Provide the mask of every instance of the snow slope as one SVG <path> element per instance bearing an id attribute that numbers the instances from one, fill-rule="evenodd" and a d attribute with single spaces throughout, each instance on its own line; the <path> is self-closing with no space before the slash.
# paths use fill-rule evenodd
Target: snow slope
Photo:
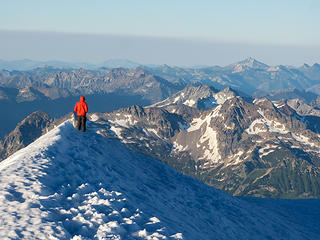
<path id="1" fill-rule="evenodd" d="M 192 240 L 211 239 L 316 239 L 320 234 L 319 223 L 320 209 L 318 200 L 308 201 L 296 201 L 282 200 L 276 201 L 236 198 L 180 174 L 158 161 L 129 150 L 117 140 L 105 138 L 96 133 L 96 129 L 89 123 L 88 132 L 84 133 L 75 130 L 68 120 L 31 144 L 0 163 L 0 239 L 153 239 L 188 239 Z"/>

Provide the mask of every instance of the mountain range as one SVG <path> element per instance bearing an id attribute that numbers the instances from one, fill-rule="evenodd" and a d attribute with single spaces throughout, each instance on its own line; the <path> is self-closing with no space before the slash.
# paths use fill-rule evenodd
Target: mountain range
<path id="1" fill-rule="evenodd" d="M 89 117 L 91 123 L 99 134 L 109 138 L 116 138 L 133 150 L 158 159 L 185 174 L 191 176 L 234 195 L 258 197 L 293 198 L 320 198 L 320 160 L 319 156 L 320 148 L 320 116 L 316 114 L 311 116 L 300 114 L 285 102 L 271 101 L 266 98 L 253 98 L 230 88 L 219 90 L 207 85 L 189 86 L 164 100 L 146 107 L 136 105 L 109 112 L 91 113 Z M 10 134 L 0 144 L 4 157 L 9 156 L 12 152 L 7 146 L 15 145 L 16 137 L 21 138 L 20 128 L 29 121 L 24 121 Z M 37 132 L 42 132 L 48 127 L 44 124 L 38 126 Z M 34 114 L 42 119 L 47 119 L 45 114 Z M 53 120 L 45 120 L 49 125 Z"/>
<path id="2" fill-rule="evenodd" d="M 313 107 L 318 107 L 319 98 L 320 68 L 319 63 L 311 66 L 305 64 L 301 67 L 279 66 L 269 66 L 252 58 L 248 58 L 240 62 L 223 67 L 217 66 L 212 67 L 192 68 L 171 67 L 167 65 L 153 66 L 142 66 L 123 60 L 116 60 L 108 61 L 104 64 L 111 67 L 93 68 L 84 65 L 71 67 L 63 64 L 34 64 L 39 67 L 23 71 L 17 70 L 0 70 L 0 108 L 7 110 L 6 118 L 0 126 L 0 137 L 10 132 L 18 122 L 22 120 L 33 111 L 44 110 L 54 117 L 59 117 L 66 114 L 80 95 L 85 95 L 93 104 L 93 111 L 109 111 L 134 104 L 149 105 L 165 99 L 188 85 L 196 85 L 208 84 L 221 90 L 227 87 L 231 87 L 244 95 L 253 96 L 257 98 L 267 97 L 271 100 L 290 100 L 299 98 Z M 116 66 L 126 66 L 130 68 L 112 68 Z M 24 65 L 18 61 L 15 68 L 19 69 L 19 64 Z M 109 104 L 101 104 L 105 101 Z M 46 106 L 52 106 L 49 110 Z M 117 106 L 117 102 L 122 103 Z M 29 59 L 24 61 L 28 63 Z"/>
<path id="3" fill-rule="evenodd" d="M 115 138 L 106 138 L 97 133 L 98 124 L 94 122 L 88 123 L 88 132 L 82 133 L 73 128 L 71 120 L 67 120 L 0 163 L 0 198 L 2 203 L 0 207 L 0 239 L 70 239 L 74 240 L 85 239 L 172 239 L 200 240 L 213 239 L 277 239 L 310 240 L 315 239 L 320 235 L 319 223 L 319 200 L 280 200 L 241 198 L 233 197 L 221 191 L 178 173 L 159 161 L 131 150 L 122 144 Z"/>
<path id="4" fill-rule="evenodd" d="M 96 113 L 93 118 L 110 128 L 105 134 L 114 134 L 130 147 L 135 150 L 159 159 L 185 174 L 195 177 L 210 185 L 217 187 L 235 195 L 240 195 L 260 197 L 291 197 L 295 198 L 320 197 L 320 160 L 319 156 L 320 148 L 319 129 L 320 117 L 315 115 L 311 118 L 300 116 L 287 104 L 278 105 L 265 98 L 252 100 L 243 98 L 229 88 L 219 91 L 208 86 L 194 87 L 190 86 L 172 97 L 149 107 L 134 106 L 109 113 Z"/>
<path id="5" fill-rule="evenodd" d="M 11 71 L 13 70 L 26 71 L 31 70 L 36 68 L 47 67 L 47 66 L 64 69 L 67 68 L 71 68 L 75 69 L 80 68 L 84 68 L 92 70 L 104 67 L 107 68 L 132 68 L 140 66 L 142 64 L 125 59 L 110 59 L 97 64 L 81 62 L 76 62 L 54 61 L 38 61 L 27 59 L 9 61 L 1 60 L 0 58 L 0 70 L 7 70 Z"/>
<path id="6" fill-rule="evenodd" d="M 151 68 L 146 68 L 151 72 L 157 75 L 174 82 L 197 83 L 208 84 L 214 86 L 219 89 L 222 89 L 228 86 L 251 95 L 257 92 L 266 92 L 274 90 L 278 90 L 291 88 L 295 88 L 301 90 L 306 90 L 319 94 L 320 65 L 316 63 L 311 66 L 305 64 L 301 67 L 283 66 L 285 65 L 273 66 L 269 66 L 252 58 L 248 58 L 239 62 L 222 67 L 218 66 L 199 68 L 187 68 L 171 67 L 167 65 L 164 65 Z"/>
<path id="7" fill-rule="evenodd" d="M 223 67 L 218 66 L 201 68 L 188 68 L 172 67 L 167 65 L 153 66 L 139 66 L 131 62 L 131 68 L 113 68 L 116 66 L 121 66 L 121 60 L 116 61 L 111 68 L 100 68 L 96 69 L 82 68 L 58 68 L 47 65 L 26 71 L 16 70 L 4 70 L 0 71 L 0 87 L 7 87 L 21 90 L 25 88 L 31 87 L 35 88 L 46 96 L 52 99 L 63 97 L 73 94 L 87 94 L 116 91 L 134 92 L 143 93 L 155 92 L 152 87 L 161 85 L 159 90 L 162 94 L 163 99 L 155 98 L 151 98 L 155 102 L 162 100 L 170 95 L 164 96 L 162 91 L 182 90 L 181 86 L 203 84 L 208 84 L 217 88 L 222 89 L 228 86 L 232 88 L 250 95 L 256 94 L 257 96 L 268 95 L 270 91 L 274 91 L 271 95 L 277 95 L 276 91 L 281 91 L 287 89 L 296 89 L 311 95 L 309 98 L 319 95 L 320 77 L 320 65 L 317 63 L 311 66 L 305 64 L 301 67 L 281 66 L 269 66 L 252 58 L 249 58 L 242 61 Z M 179 90 L 176 86 L 180 86 Z"/>
<path id="8" fill-rule="evenodd" d="M 142 66 L 128 69 L 122 68 L 100 68 L 96 70 L 46 67 L 25 71 L 0 70 L 0 107 L 6 115 L 1 121 L 0 133 L 3 137 L 0 143 L 0 158 L 4 159 L 35 140 L 58 123 L 59 118 L 72 111 L 74 104 L 80 95 L 85 95 L 89 103 L 90 118 L 104 136 L 119 139 L 134 151 L 142 153 L 164 162 L 181 172 L 234 195 L 259 197 L 292 198 L 312 198 L 320 196 L 319 166 L 320 98 L 317 94 L 317 85 L 320 81 L 320 67 L 316 64 L 299 67 L 281 66 L 271 67 L 252 58 L 225 67 L 185 68 L 162 66 Z M 32 111 L 36 112 L 24 119 Z"/>
<path id="9" fill-rule="evenodd" d="M 142 68 L 130 69 L 117 68 L 109 70 L 105 69 L 95 70 L 97 71 L 81 69 L 74 70 L 69 68 L 64 70 L 48 67 L 35 69 L 30 71 L 0 71 L 0 108 L 6 112 L 6 119 L 1 119 L 0 130 L 0 138 L 10 132 L 15 126 L 20 121 L 33 111 L 42 110 L 54 117 L 60 117 L 69 112 L 81 95 L 85 95 L 90 104 L 90 111 L 109 111 L 134 104 L 147 105 L 165 98 L 183 88 L 183 85 L 171 83 L 166 80 L 152 74 Z"/>

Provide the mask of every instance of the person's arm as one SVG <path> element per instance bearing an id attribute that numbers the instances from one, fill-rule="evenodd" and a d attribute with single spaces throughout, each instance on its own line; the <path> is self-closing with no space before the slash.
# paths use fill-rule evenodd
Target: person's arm
<path id="1" fill-rule="evenodd" d="M 84 107 L 85 109 L 86 114 L 88 112 L 88 108 L 87 103 L 85 103 Z"/>
<path id="2" fill-rule="evenodd" d="M 77 112 L 77 105 L 79 104 L 75 104 L 74 111 L 75 112 Z"/>

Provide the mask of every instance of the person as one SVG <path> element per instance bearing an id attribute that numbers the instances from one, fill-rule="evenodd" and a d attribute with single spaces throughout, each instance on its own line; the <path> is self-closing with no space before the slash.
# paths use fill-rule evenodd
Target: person
<path id="1" fill-rule="evenodd" d="M 77 102 L 74 108 L 74 110 L 77 114 L 77 129 L 79 130 L 81 129 L 84 133 L 86 130 L 86 114 L 88 111 L 88 107 L 86 102 L 85 101 L 85 97 L 83 96 L 81 96 L 79 102 Z"/>

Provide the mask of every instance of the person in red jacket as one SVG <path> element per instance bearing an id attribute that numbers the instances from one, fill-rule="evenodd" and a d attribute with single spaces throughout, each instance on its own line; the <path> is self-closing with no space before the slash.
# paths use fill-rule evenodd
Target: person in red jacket
<path id="1" fill-rule="evenodd" d="M 85 102 L 85 98 L 86 97 L 82 96 L 80 97 L 80 101 L 75 104 L 74 110 L 77 114 L 77 129 L 79 130 L 81 129 L 84 133 L 86 130 L 86 114 L 88 111 L 87 103 Z"/>

